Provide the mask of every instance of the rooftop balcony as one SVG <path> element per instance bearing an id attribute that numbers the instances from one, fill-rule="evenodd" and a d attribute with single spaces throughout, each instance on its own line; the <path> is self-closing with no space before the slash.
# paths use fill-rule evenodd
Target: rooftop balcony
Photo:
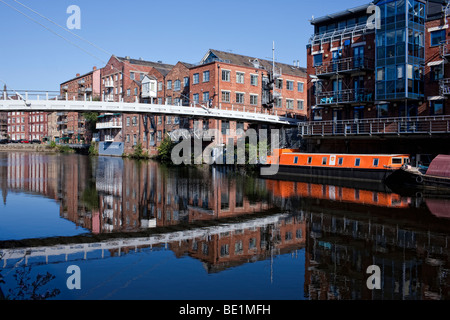
<path id="1" fill-rule="evenodd" d="M 336 74 L 341 74 L 346 73 L 351 74 L 356 72 L 365 71 L 371 71 L 375 70 L 375 64 L 374 60 L 367 57 L 357 58 L 351 57 L 328 62 L 321 65 L 315 67 L 316 72 L 316 76 L 321 77 L 330 77 Z"/>
<path id="2" fill-rule="evenodd" d="M 317 93 L 316 98 L 316 104 L 319 106 L 329 106 L 342 104 L 363 103 L 373 102 L 373 93 L 365 89 L 356 89 L 358 90 L 351 89 L 347 89 L 349 90 L 333 91 L 323 92 Z"/>
<path id="3" fill-rule="evenodd" d="M 371 136 L 378 135 L 382 136 L 419 135 L 424 135 L 429 136 L 433 134 L 450 134 L 450 116 L 413 117 L 381 118 L 370 119 L 330 121 L 318 121 L 304 122 L 299 124 L 299 131 L 302 137 L 332 137 Z"/>

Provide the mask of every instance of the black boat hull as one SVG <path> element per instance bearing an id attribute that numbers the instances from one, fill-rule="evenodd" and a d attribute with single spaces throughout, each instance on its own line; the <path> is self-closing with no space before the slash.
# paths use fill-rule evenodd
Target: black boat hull
<path id="1" fill-rule="evenodd" d="M 391 174 L 386 180 L 386 184 L 393 190 L 403 194 L 408 193 L 415 193 L 419 192 L 427 194 L 450 194 L 450 178 L 443 178 L 434 176 L 424 175 L 417 173 L 400 169 Z"/>

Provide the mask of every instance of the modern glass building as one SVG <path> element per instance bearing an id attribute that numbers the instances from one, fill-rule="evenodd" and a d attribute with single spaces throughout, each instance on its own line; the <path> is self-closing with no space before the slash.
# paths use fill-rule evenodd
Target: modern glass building
<path id="1" fill-rule="evenodd" d="M 390 105 L 396 103 L 399 111 L 399 117 L 417 116 L 418 105 L 424 101 L 425 35 L 426 2 L 419 0 L 388 0 L 375 2 L 380 11 L 380 26 L 376 31 L 376 100 L 381 113 L 386 112 Z"/>

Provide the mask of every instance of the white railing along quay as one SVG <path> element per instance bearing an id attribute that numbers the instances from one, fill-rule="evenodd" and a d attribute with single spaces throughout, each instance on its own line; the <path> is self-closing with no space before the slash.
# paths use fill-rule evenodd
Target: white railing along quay
<path id="1" fill-rule="evenodd" d="M 367 119 L 353 120 L 325 121 L 314 121 L 298 123 L 299 133 L 302 137 L 327 136 L 361 136 L 384 135 L 401 135 L 420 134 L 424 135 L 441 134 L 446 134 L 450 133 L 450 116 L 440 116 L 408 117 L 384 118 Z"/>
<path id="2" fill-rule="evenodd" d="M 68 93 L 62 95 L 49 92 L 25 92 L 23 93 L 17 93 L 12 97 L 5 94 L 0 99 L 0 111 L 7 112 L 11 111 L 28 112 L 36 111 L 59 112 L 93 112 L 106 113 L 110 112 L 129 113 L 139 113 L 160 114 L 178 116 L 183 116 L 232 120 L 250 122 L 270 123 L 273 124 L 295 126 L 302 120 L 280 115 L 276 112 L 273 114 L 258 112 L 256 108 L 247 108 L 243 107 L 242 110 L 232 110 L 215 107 L 209 108 L 202 105 L 180 106 L 167 104 L 163 105 L 139 103 L 138 101 L 132 103 L 120 101 L 116 102 L 110 101 L 93 101 L 92 97 L 88 97 L 85 93 L 81 99 L 68 99 Z"/>

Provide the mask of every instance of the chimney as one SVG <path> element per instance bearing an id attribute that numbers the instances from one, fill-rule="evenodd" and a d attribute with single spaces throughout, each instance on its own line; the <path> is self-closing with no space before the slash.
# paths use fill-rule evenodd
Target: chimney
<path id="1" fill-rule="evenodd" d="M 97 68 L 95 65 L 93 68 L 94 71 L 98 69 Z"/>
<path id="2" fill-rule="evenodd" d="M 79 77 L 81 75 L 78 73 L 77 72 L 76 77 Z"/>

